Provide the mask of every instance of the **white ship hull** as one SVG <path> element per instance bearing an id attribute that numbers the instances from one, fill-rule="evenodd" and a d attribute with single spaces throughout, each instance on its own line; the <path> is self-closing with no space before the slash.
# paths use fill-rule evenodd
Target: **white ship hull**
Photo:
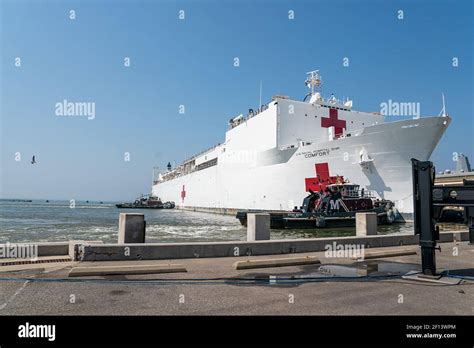
<path id="1" fill-rule="evenodd" d="M 330 175 L 341 175 L 353 182 L 373 192 L 377 197 L 394 201 L 400 213 L 413 213 L 411 169 L 411 159 L 428 160 L 451 120 L 447 117 L 424 117 L 418 119 L 376 124 L 365 127 L 349 137 L 336 138 L 329 141 L 314 141 L 307 145 L 301 144 L 285 149 L 279 148 L 284 132 L 280 130 L 280 118 L 277 124 L 277 146 L 250 146 L 248 150 L 226 139 L 227 148 L 214 155 L 217 159 L 217 164 L 169 180 L 156 182 L 153 186 L 152 193 L 165 201 L 174 201 L 178 206 L 206 208 L 220 210 L 224 208 L 231 209 L 290 210 L 299 205 L 307 194 L 306 179 L 316 177 L 315 164 L 328 163 Z M 280 116 L 280 110 L 275 114 Z M 284 101 L 280 101 L 280 107 Z"/>

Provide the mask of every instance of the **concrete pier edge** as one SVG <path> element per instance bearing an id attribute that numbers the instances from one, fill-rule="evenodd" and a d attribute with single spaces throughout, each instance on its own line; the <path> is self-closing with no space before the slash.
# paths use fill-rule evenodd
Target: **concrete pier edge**
<path id="1" fill-rule="evenodd" d="M 49 242 L 37 242 L 39 243 L 31 242 L 26 242 L 4 243 L 0 243 L 0 248 L 5 248 L 8 246 L 20 245 L 25 246 L 33 246 L 37 247 L 37 257 L 50 256 L 57 256 L 68 255 L 70 251 L 70 247 L 71 243 L 75 245 L 86 243 L 87 244 L 101 244 L 104 242 L 100 240 L 80 241 L 71 241 Z"/>
<path id="2" fill-rule="evenodd" d="M 77 250 L 81 251 L 75 255 L 74 261 L 109 261 L 181 259 L 229 257 L 286 254 L 325 251 L 327 246 L 335 243 L 339 245 L 364 245 L 364 248 L 370 248 L 413 245 L 418 244 L 418 236 L 412 235 L 379 235 L 373 236 L 358 237 L 354 236 L 305 239 L 289 239 L 251 242 L 243 241 L 217 242 L 173 243 L 121 244 L 99 244 L 81 243 Z M 458 232 L 441 232 L 439 242 L 467 241 L 469 237 L 467 231 Z"/>

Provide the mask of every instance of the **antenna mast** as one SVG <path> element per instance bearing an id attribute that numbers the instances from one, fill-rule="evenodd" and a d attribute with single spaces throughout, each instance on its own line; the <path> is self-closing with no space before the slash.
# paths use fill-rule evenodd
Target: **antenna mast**
<path id="1" fill-rule="evenodd" d="M 319 70 L 317 70 L 313 71 L 307 72 L 307 78 L 305 82 L 306 86 L 310 89 L 311 89 L 311 94 L 312 96 L 315 92 L 318 92 L 320 87 L 322 84 L 322 79 L 320 73 L 319 75 Z"/>

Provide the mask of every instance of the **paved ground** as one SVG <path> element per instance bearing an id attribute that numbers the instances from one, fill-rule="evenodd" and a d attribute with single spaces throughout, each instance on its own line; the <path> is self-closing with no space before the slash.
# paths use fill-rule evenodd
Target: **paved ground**
<path id="1" fill-rule="evenodd" d="M 42 265 L 43 270 L 30 269 L 37 266 L 18 266 L 22 271 L 5 271 L 13 268 L 0 267 L 0 315 L 154 315 L 158 314 L 175 315 L 231 315 L 235 314 L 252 315 L 292 315 L 315 314 L 344 315 L 358 314 L 393 315 L 474 315 L 474 281 L 467 281 L 459 285 L 437 285 L 394 278 L 389 279 L 369 278 L 352 279 L 343 281 L 331 279 L 311 283 L 281 284 L 281 277 L 304 277 L 321 276 L 318 265 L 235 271 L 232 265 L 236 260 L 243 261 L 248 257 L 234 258 L 178 260 L 171 260 L 173 264 L 181 264 L 187 268 L 188 273 L 84 278 L 68 278 L 67 274 L 74 263 Z M 262 259 L 309 255 L 320 257 L 322 264 L 338 264 L 350 267 L 364 267 L 368 264 L 378 264 L 380 273 L 371 273 L 370 276 L 388 274 L 382 270 L 389 270 L 393 273 L 403 273 L 409 270 L 419 270 L 420 254 L 372 260 L 356 264 L 348 259 L 326 259 L 323 252 L 291 255 L 251 257 L 249 259 Z M 474 247 L 464 242 L 459 244 L 443 243 L 441 253 L 437 252 L 437 264 L 440 271 L 447 270 L 474 277 Z M 252 279 L 263 282 L 258 284 L 244 284 L 229 280 L 211 280 L 206 283 L 198 283 L 182 279 L 223 278 L 238 278 Z M 79 282 L 36 282 L 35 279 L 75 279 Z M 177 281 L 166 284 L 149 281 L 156 278 Z M 122 284 L 124 278 L 143 282 Z M 276 284 L 269 284 L 268 276 L 276 276 Z M 6 281 L 6 278 L 29 278 L 30 280 Z M 453 255 L 453 247 L 458 247 L 458 256 Z M 138 263 L 150 264 L 150 261 L 134 261 Z M 350 274 L 353 268 L 342 268 Z M 95 279 L 91 284 L 83 279 Z M 152 261 L 158 264 L 167 263 L 163 261 Z M 112 263 L 97 262 L 93 265 Z M 417 246 L 411 246 L 412 250 L 418 250 Z"/>

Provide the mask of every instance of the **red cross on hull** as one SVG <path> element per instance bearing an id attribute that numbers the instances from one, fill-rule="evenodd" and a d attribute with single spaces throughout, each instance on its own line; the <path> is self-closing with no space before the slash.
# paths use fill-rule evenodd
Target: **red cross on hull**
<path id="1" fill-rule="evenodd" d="M 182 202 L 184 203 L 184 200 L 186 196 L 185 185 L 183 185 L 181 193 Z"/>
<path id="2" fill-rule="evenodd" d="M 338 110 L 336 109 L 330 108 L 329 111 L 329 118 L 322 117 L 321 120 L 321 127 L 327 128 L 332 127 L 336 128 L 335 129 L 335 136 L 338 137 L 342 135 L 343 133 L 343 129 L 346 129 L 346 122 L 347 121 L 338 119 Z"/>

